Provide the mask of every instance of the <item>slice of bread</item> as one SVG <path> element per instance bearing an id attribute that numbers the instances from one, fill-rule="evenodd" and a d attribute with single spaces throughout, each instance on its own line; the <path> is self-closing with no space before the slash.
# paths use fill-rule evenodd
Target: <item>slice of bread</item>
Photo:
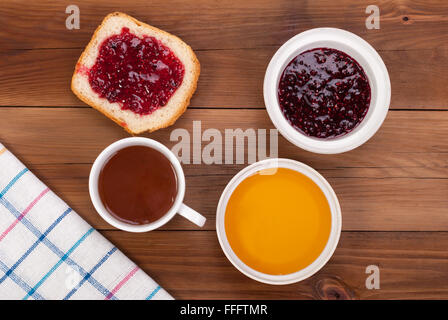
<path id="1" fill-rule="evenodd" d="M 80 57 L 76 65 L 71 84 L 71 88 L 75 95 L 84 102 L 101 112 L 120 125 L 131 134 L 138 134 L 147 131 L 151 132 L 172 125 L 185 111 L 196 88 L 200 70 L 200 65 L 191 47 L 175 36 L 154 27 L 141 22 L 123 13 L 115 12 L 106 16 L 93 35 L 91 40 Z M 139 37 L 148 36 L 155 38 L 171 50 L 178 59 L 183 63 L 185 70 L 184 76 L 181 84 L 168 101 L 166 105 L 147 115 L 141 115 L 129 110 L 122 109 L 119 103 L 111 103 L 105 98 L 100 97 L 91 87 L 89 80 L 89 71 L 96 61 L 100 47 L 105 39 L 121 33 L 124 27 L 128 28 L 131 33 Z"/>

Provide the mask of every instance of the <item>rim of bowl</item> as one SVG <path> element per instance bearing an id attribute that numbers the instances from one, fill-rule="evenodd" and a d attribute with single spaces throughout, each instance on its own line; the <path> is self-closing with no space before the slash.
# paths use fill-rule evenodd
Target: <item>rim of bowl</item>
<path id="1" fill-rule="evenodd" d="M 248 277 L 260 282 L 275 285 L 284 285 L 298 282 L 310 277 L 320 270 L 329 260 L 332 256 L 338 244 L 342 227 L 342 218 L 341 211 L 338 199 L 333 189 L 326 179 L 319 173 L 308 165 L 295 160 L 280 158 L 262 160 L 252 164 L 243 169 L 234 176 L 226 186 L 220 198 L 217 208 L 216 227 L 218 240 L 223 251 L 230 262 L 241 272 Z M 330 207 L 331 215 L 331 231 L 325 247 L 321 253 L 315 261 L 306 267 L 294 273 L 283 275 L 273 275 L 260 272 L 250 267 L 241 260 L 234 252 L 229 243 L 226 235 L 224 222 L 225 216 L 225 210 L 229 199 L 234 190 L 243 180 L 261 170 L 271 168 L 286 168 L 294 170 L 303 174 L 310 178 L 322 191 L 326 197 Z"/>
<path id="2" fill-rule="evenodd" d="M 153 139 L 142 137 L 130 137 L 118 140 L 106 147 L 96 158 L 91 168 L 89 176 L 89 194 L 93 205 L 98 214 L 109 224 L 121 230 L 131 232 L 144 232 L 151 231 L 160 227 L 168 222 L 174 217 L 183 201 L 185 192 L 185 182 L 183 170 L 178 160 L 172 152 L 163 144 Z M 174 202 L 170 209 L 162 217 L 155 221 L 148 224 L 140 225 L 134 225 L 121 221 L 113 216 L 108 212 L 100 198 L 98 188 L 98 180 L 100 172 L 104 165 L 114 153 L 126 147 L 137 145 L 145 146 L 155 149 L 164 155 L 171 163 L 175 169 L 178 189 L 178 193 Z"/>
<path id="3" fill-rule="evenodd" d="M 349 151 L 358 147 L 368 141 L 378 130 L 386 118 L 389 108 L 391 96 L 391 86 L 388 71 L 382 59 L 375 49 L 362 38 L 348 31 L 335 28 L 315 28 L 303 32 L 291 38 L 279 48 L 272 58 L 266 70 L 263 87 L 265 105 L 270 118 L 274 125 L 286 139 L 298 147 L 311 152 L 323 154 L 334 154 Z M 368 112 L 362 121 L 350 132 L 340 137 L 325 139 L 310 137 L 293 128 L 285 118 L 280 108 L 277 91 L 280 78 L 286 66 L 298 55 L 307 50 L 321 47 L 333 48 L 344 52 L 356 60 L 362 67 L 367 75 L 371 90 L 371 100 Z"/>

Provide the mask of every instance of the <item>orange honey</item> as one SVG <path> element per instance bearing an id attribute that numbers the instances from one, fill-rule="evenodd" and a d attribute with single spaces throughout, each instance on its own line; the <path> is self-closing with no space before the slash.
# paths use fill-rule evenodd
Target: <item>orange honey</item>
<path id="1" fill-rule="evenodd" d="M 278 275 L 294 273 L 306 267 L 316 260 L 325 247 L 330 235 L 331 225 L 331 212 L 327 199 L 319 187 L 308 177 L 294 170 L 279 167 L 274 174 L 255 174 L 242 181 L 233 192 L 227 204 L 225 216 L 225 231 L 230 245 L 235 253 L 246 265 L 260 272 L 273 275 Z"/>

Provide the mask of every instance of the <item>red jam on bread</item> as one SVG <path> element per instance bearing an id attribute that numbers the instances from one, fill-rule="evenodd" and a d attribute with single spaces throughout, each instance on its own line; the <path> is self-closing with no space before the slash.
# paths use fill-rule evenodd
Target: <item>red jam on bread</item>
<path id="1" fill-rule="evenodd" d="M 154 37 L 146 36 L 141 38 L 131 33 L 128 28 L 123 27 L 121 34 L 114 35 L 104 40 L 99 49 L 99 53 L 95 63 L 88 72 L 90 87 L 103 98 L 107 99 L 111 103 L 119 103 L 124 110 L 130 110 L 139 115 L 147 115 L 166 105 L 173 94 L 182 83 L 185 71 L 184 66 L 171 50 Z"/>
<path id="2" fill-rule="evenodd" d="M 325 48 L 316 48 L 301 53 L 288 64 L 281 77 L 278 89 L 278 97 L 282 112 L 290 124 L 297 130 L 311 137 L 324 138 L 335 138 L 349 133 L 364 119 L 370 105 L 371 91 L 368 79 L 364 71 L 357 61 L 345 53 L 335 49 Z"/>

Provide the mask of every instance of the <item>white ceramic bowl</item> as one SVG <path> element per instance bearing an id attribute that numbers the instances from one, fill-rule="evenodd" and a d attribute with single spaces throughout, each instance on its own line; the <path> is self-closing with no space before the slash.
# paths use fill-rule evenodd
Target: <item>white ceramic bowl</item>
<path id="1" fill-rule="evenodd" d="M 294 283 L 305 279 L 311 276 L 323 267 L 331 257 L 337 246 L 340 236 L 342 224 L 341 211 L 339 203 L 336 195 L 332 188 L 325 178 L 312 168 L 300 162 L 287 159 L 267 159 L 255 163 L 242 170 L 232 178 L 224 190 L 219 201 L 217 209 L 216 226 L 218 239 L 222 249 L 229 260 L 237 269 L 247 276 L 255 280 L 265 283 L 276 285 L 282 285 Z M 245 179 L 263 169 L 280 168 L 278 167 L 291 169 L 301 173 L 313 180 L 319 187 L 327 198 L 331 212 L 331 229 L 329 238 L 324 249 L 316 260 L 311 264 L 305 268 L 294 273 L 283 275 L 272 275 L 259 272 L 248 266 L 235 254 L 230 245 L 227 238 L 225 228 L 225 215 L 226 207 L 231 195 L 237 186 Z"/>
<path id="2" fill-rule="evenodd" d="M 274 55 L 269 64 L 264 79 L 264 101 L 271 120 L 283 136 L 292 143 L 301 148 L 315 153 L 328 154 L 342 153 L 353 149 L 363 144 L 375 134 L 382 124 L 388 112 L 391 96 L 391 86 L 387 69 L 383 61 L 375 49 L 364 40 L 351 32 L 334 28 L 318 28 L 303 32 L 295 36 L 282 45 Z M 281 76 L 285 68 L 296 56 L 305 51 L 322 47 L 333 48 L 344 52 L 355 59 L 363 68 L 369 80 L 371 91 L 371 101 L 369 109 L 363 121 L 351 132 L 343 136 L 331 139 L 321 139 L 307 136 L 292 127 L 283 115 L 279 105 L 277 90 Z"/>

